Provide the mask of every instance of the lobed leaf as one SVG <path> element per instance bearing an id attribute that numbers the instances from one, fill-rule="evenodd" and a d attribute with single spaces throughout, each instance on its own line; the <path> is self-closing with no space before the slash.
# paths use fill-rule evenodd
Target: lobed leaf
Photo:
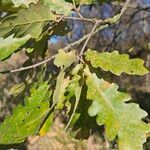
<path id="1" fill-rule="evenodd" d="M 10 36 L 5 39 L 4 38 L 0 38 L 0 60 L 2 60 L 6 58 L 16 51 L 19 47 L 26 43 L 30 37 L 28 34 L 27 36 L 20 38 L 13 38 L 13 35 Z"/>
<path id="2" fill-rule="evenodd" d="M 27 7 L 29 7 L 29 4 L 34 3 L 35 4 L 40 0 L 12 0 L 12 4 L 13 3 L 15 7 L 20 7 L 18 6 L 25 5 Z"/>
<path id="3" fill-rule="evenodd" d="M 143 75 L 149 72 L 148 71 L 144 66 L 143 67 L 144 61 L 142 60 L 137 58 L 135 59 L 129 59 L 129 55 L 125 54 L 119 54 L 118 51 L 115 51 L 110 53 L 106 52 L 102 52 L 102 53 L 96 51 L 90 50 L 88 50 L 85 54 L 85 56 L 86 60 L 90 61 L 92 66 L 95 68 L 101 67 L 104 71 L 109 71 L 113 73 L 114 74 L 119 75 L 124 72 L 131 75 Z"/>
<path id="4" fill-rule="evenodd" d="M 100 125 L 105 124 L 106 128 L 106 134 L 109 139 L 112 140 L 117 136 L 118 136 L 118 140 L 119 148 L 122 150 L 142 150 L 142 145 L 146 140 L 146 133 L 150 132 L 150 127 L 140 119 L 147 115 L 145 111 L 141 110 L 137 104 L 126 104 L 123 102 L 130 100 L 130 96 L 124 93 L 118 91 L 118 87 L 115 83 L 111 84 L 107 82 L 102 79 L 99 79 L 96 75 L 91 73 L 87 67 L 85 71 L 87 78 L 86 82 L 87 86 L 87 98 L 94 101 L 93 102 L 92 104 L 89 108 L 88 112 L 90 116 L 96 116 L 97 114 L 97 121 L 98 125 Z"/>
<path id="5" fill-rule="evenodd" d="M 57 67 L 59 67 L 64 68 L 62 67 L 67 68 L 68 67 L 77 60 L 77 57 L 74 50 L 69 52 L 66 52 L 62 49 L 60 50 L 59 51 L 55 58 L 54 63 Z"/>
<path id="6" fill-rule="evenodd" d="M 57 81 L 53 96 L 53 106 L 57 104 L 56 108 L 59 109 L 61 109 L 63 107 L 63 103 L 65 99 L 64 93 L 66 92 L 66 89 L 70 81 L 69 78 L 65 78 L 65 72 L 63 71 L 61 71 L 58 76 L 57 79 Z"/>
<path id="7" fill-rule="evenodd" d="M 44 4 L 46 5 L 52 10 L 60 14 L 67 15 L 69 15 L 70 14 L 72 9 L 73 9 L 73 5 L 72 4 L 67 2 L 64 0 L 44 0 Z"/>
<path id="8" fill-rule="evenodd" d="M 69 93 L 66 97 L 67 100 L 70 100 L 74 95 L 75 97 L 75 102 L 74 106 L 73 111 L 67 124 L 66 128 L 68 128 L 72 121 L 75 115 L 76 110 L 79 102 L 82 90 L 83 83 L 81 81 L 80 83 L 81 77 L 81 75 L 78 75 L 79 71 L 83 68 L 83 65 L 81 64 L 79 64 L 73 69 L 72 74 L 73 76 L 71 80 L 70 79 L 70 83 L 68 87 L 67 88 L 67 92 Z"/>
<path id="9" fill-rule="evenodd" d="M 37 89 L 35 88 L 34 87 L 31 91 L 31 96 L 26 98 L 25 105 L 26 106 L 18 105 L 13 112 L 13 114 L 12 116 L 7 118 L 0 126 L 0 144 L 11 144 L 23 142 L 27 136 L 37 133 L 43 121 L 46 114 L 48 113 L 49 109 L 49 101 L 46 100 L 49 99 L 51 93 L 49 93 L 48 89 L 49 87 L 46 81 L 45 83 L 41 84 Z"/>
<path id="10" fill-rule="evenodd" d="M 54 113 L 51 113 L 48 117 L 46 121 L 44 123 L 42 127 L 39 132 L 40 136 L 44 136 L 50 129 L 52 125 L 53 121 Z"/>
<path id="11" fill-rule="evenodd" d="M 50 9 L 46 6 L 45 7 L 42 3 L 35 4 L 33 4 L 28 8 L 30 9 L 20 9 L 17 14 L 13 15 L 10 16 L 6 18 L 0 22 L 0 37 L 8 36 L 13 33 L 15 33 L 15 36 L 24 36 L 29 34 L 32 38 L 38 38 L 42 32 L 43 28 L 51 21 L 55 21 L 56 19 L 56 18 L 52 13 Z"/>

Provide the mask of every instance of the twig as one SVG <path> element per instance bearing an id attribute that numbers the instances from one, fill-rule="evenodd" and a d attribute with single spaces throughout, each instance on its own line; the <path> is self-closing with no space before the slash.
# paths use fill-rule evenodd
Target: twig
<path id="1" fill-rule="evenodd" d="M 131 0 L 126 0 L 126 1 L 119 14 L 115 15 L 113 18 L 109 18 L 104 20 L 105 23 L 110 23 L 111 24 L 117 22 L 121 17 L 128 7 L 129 4 Z"/>
<path id="2" fill-rule="evenodd" d="M 126 0 L 125 4 L 124 5 L 121 10 L 120 17 L 122 16 L 122 15 L 126 10 L 131 0 Z"/>
<path id="3" fill-rule="evenodd" d="M 76 7 L 76 5 L 75 0 L 72 0 L 74 7 L 75 9 Z"/>
<path id="4" fill-rule="evenodd" d="M 72 43 L 71 43 L 67 46 L 62 49 L 66 51 L 69 49 L 73 47 L 78 44 L 79 44 L 83 41 L 87 39 L 89 37 L 90 33 L 89 33 L 85 35 L 80 39 Z M 109 24 L 104 24 L 106 25 L 103 25 L 98 28 L 97 29 L 97 30 L 93 32 L 93 35 L 97 33 L 99 31 L 109 26 L 107 25 Z"/>
<path id="5" fill-rule="evenodd" d="M 76 3 L 75 0 L 71 0 L 73 1 L 74 8 L 75 10 L 78 14 L 80 18 L 83 18 L 82 14 L 80 13 L 79 8 L 76 7 Z"/>
<path id="6" fill-rule="evenodd" d="M 45 60 L 40 62 L 26 67 L 22 67 L 18 69 L 11 70 L 5 71 L 0 72 L 0 74 L 13 73 L 22 71 L 31 69 L 35 69 L 37 67 L 50 61 L 55 58 L 56 55 L 54 55 L 49 58 Z M 66 51 L 76 45 L 81 43 L 83 41 L 88 38 L 89 34 L 84 35 L 80 40 L 79 38 L 79 40 L 72 43 L 71 43 L 62 49 L 65 51 Z M 105 26 L 102 27 L 104 28 L 108 26 L 109 25 L 105 25 Z M 94 34 L 99 31 L 97 29 L 97 31 L 92 34 Z"/>
<path id="7" fill-rule="evenodd" d="M 95 20 L 96 22 L 89 35 L 83 46 L 81 51 L 79 55 L 81 58 L 86 47 L 88 42 L 93 34 L 98 25 L 102 22 L 104 21 L 98 20 L 100 21 Z M 130 0 L 127 0 L 125 4 L 122 8 L 120 13 L 112 18 L 108 18 L 113 20 L 113 22 L 110 21 L 112 20 L 108 20 L 108 22 L 113 23 L 117 21 L 118 19 L 119 21 L 119 19 L 125 11 L 127 8 L 130 2 Z"/>
<path id="8" fill-rule="evenodd" d="M 13 73 L 22 71 L 31 69 L 35 69 L 35 68 L 48 62 L 55 58 L 56 55 L 54 55 L 49 58 L 45 60 L 40 62 L 26 67 L 22 67 L 18 69 L 11 70 L 5 71 L 0 72 L 0 74 Z M 66 51 L 76 45 L 81 43 L 83 41 L 88 38 L 89 34 L 84 35 L 80 40 L 79 38 L 79 40 L 72 43 L 71 43 L 62 49 L 65 51 Z M 98 32 L 100 30 L 102 30 L 102 29 L 107 27 L 108 25 L 107 24 L 102 26 L 101 25 L 101 29 L 100 27 L 98 31 L 97 29 L 95 32 L 92 33 L 94 34 Z"/>
<path id="9" fill-rule="evenodd" d="M 63 17 L 63 19 L 69 19 L 74 20 L 83 21 L 95 23 L 95 22 L 101 20 L 99 19 L 88 18 L 82 17 L 76 17 L 66 16 L 58 15 L 57 13 L 57 18 L 59 19 Z M 102 19 L 102 21 L 103 21 L 103 20 Z"/>
<path id="10" fill-rule="evenodd" d="M 31 69 L 35 69 L 37 67 L 50 61 L 55 58 L 56 55 L 54 55 L 49 58 L 45 60 L 40 62 L 26 67 L 22 67 L 18 69 L 11 70 L 5 71 L 0 72 L 2 74 L 9 73 L 13 73 L 22 71 Z"/>
<path id="11" fill-rule="evenodd" d="M 82 56 L 85 49 L 87 45 L 87 44 L 92 36 L 95 30 L 99 24 L 99 22 L 97 22 L 94 26 L 89 34 L 89 35 L 84 44 L 79 55 L 80 56 Z"/>
<path id="12" fill-rule="evenodd" d="M 63 16 L 63 19 L 70 19 L 74 20 L 85 21 L 93 23 L 98 23 L 96 22 L 105 23 L 109 23 L 116 22 L 122 15 L 128 7 L 131 0 L 127 0 L 124 4 L 124 6 L 122 8 L 120 13 L 111 18 L 105 19 L 99 19 L 93 18 L 95 19 L 91 18 L 86 18 L 82 16 L 78 17 L 80 18 L 76 17 L 65 16 L 58 14 L 56 14 L 58 18 L 62 18 Z"/>

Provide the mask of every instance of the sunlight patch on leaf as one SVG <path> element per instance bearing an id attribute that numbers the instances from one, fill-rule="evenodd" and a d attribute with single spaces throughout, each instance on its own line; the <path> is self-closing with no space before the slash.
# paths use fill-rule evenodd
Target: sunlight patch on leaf
<path id="1" fill-rule="evenodd" d="M 28 34 L 27 36 L 20 38 L 13 38 L 13 35 L 12 35 L 8 37 L 4 39 L 5 38 L 0 38 L 0 60 L 2 60 L 6 58 L 16 51 L 19 47 L 26 43 L 30 37 Z"/>
<path id="2" fill-rule="evenodd" d="M 35 4 L 40 0 L 12 0 L 12 4 L 13 3 L 15 7 L 20 7 L 18 6 L 25 5 L 27 7 L 29 7 L 29 4 L 34 3 Z"/>
<path id="3" fill-rule="evenodd" d="M 63 103 L 65 99 L 64 93 L 66 92 L 66 87 L 68 86 L 69 82 L 70 82 L 69 77 L 65 78 L 65 72 L 63 71 L 61 71 L 58 76 L 57 79 L 57 81 L 53 96 L 53 107 L 55 104 L 57 109 L 62 109 L 63 105 Z"/>
<path id="4" fill-rule="evenodd" d="M 46 5 L 52 10 L 60 14 L 67 15 L 71 14 L 71 10 L 73 9 L 73 5 L 71 3 L 67 2 L 64 0 L 44 0 L 44 4 Z"/>
<path id="5" fill-rule="evenodd" d="M 48 117 L 46 121 L 44 123 L 42 127 L 39 132 L 40 136 L 44 136 L 50 129 L 52 125 L 53 121 L 54 113 L 51 113 Z"/>
<path id="6" fill-rule="evenodd" d="M 57 67 L 59 67 L 64 68 L 62 67 L 66 68 L 70 66 L 72 64 L 77 60 L 77 57 L 74 50 L 69 52 L 66 52 L 62 49 L 60 50 L 59 51 L 55 58 L 54 63 Z"/>

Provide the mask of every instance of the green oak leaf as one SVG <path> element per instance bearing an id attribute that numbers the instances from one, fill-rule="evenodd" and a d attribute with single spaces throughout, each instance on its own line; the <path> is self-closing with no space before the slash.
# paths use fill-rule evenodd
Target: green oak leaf
<path id="1" fill-rule="evenodd" d="M 62 67 L 66 68 L 70 66 L 72 64 L 77 60 L 77 57 L 74 50 L 69 52 L 66 52 L 62 49 L 61 48 L 55 58 L 54 63 L 57 67 L 59 67 L 64 68 Z"/>
<path id="2" fill-rule="evenodd" d="M 18 6 L 25 5 L 27 7 L 29 7 L 29 4 L 34 3 L 35 4 L 40 0 L 12 0 L 12 4 L 13 3 L 15 7 L 20 7 Z"/>
<path id="3" fill-rule="evenodd" d="M 50 129 L 53 123 L 54 115 L 54 113 L 51 113 L 47 118 L 39 132 L 40 136 L 44 136 Z"/>
<path id="4" fill-rule="evenodd" d="M 148 71 L 144 66 L 143 67 L 144 61 L 142 60 L 137 58 L 135 59 L 129 59 L 129 55 L 125 54 L 119 54 L 118 51 L 110 52 L 112 53 L 104 52 L 99 53 L 101 52 L 94 51 L 89 49 L 85 54 L 85 56 L 86 60 L 90 61 L 92 66 L 95 68 L 101 67 L 104 71 L 109 71 L 116 75 L 119 75 L 124 72 L 131 75 L 143 75 L 149 72 Z"/>
<path id="5" fill-rule="evenodd" d="M 66 128 L 68 128 L 73 119 L 75 115 L 76 110 L 79 102 L 82 90 L 83 83 L 81 81 L 80 83 L 81 77 L 81 75 L 78 75 L 79 71 L 83 68 L 83 64 L 78 64 L 72 71 L 72 75 L 73 75 L 72 79 L 71 79 L 69 84 L 67 88 L 67 92 L 69 93 L 66 97 L 68 100 L 72 98 L 74 95 L 75 97 L 75 102 L 74 106 L 73 111 L 67 124 Z"/>
<path id="6" fill-rule="evenodd" d="M 52 10 L 60 14 L 67 15 L 69 15 L 70 14 L 72 9 L 73 9 L 73 5 L 72 4 L 67 2 L 64 0 L 44 0 L 44 4 L 50 8 Z"/>
<path id="7" fill-rule="evenodd" d="M 27 36 L 20 38 L 13 38 L 13 35 L 10 36 L 5 39 L 4 38 L 0 38 L 0 60 L 2 60 L 6 58 L 16 51 L 19 47 L 26 43 L 30 37 L 28 34 Z"/>
<path id="8" fill-rule="evenodd" d="M 118 87 L 117 85 L 113 83 L 111 84 L 97 77 L 96 74 L 92 74 L 87 67 L 85 70 L 85 74 L 87 77 L 86 81 L 87 89 L 87 99 L 92 100 L 94 100 L 92 104 L 89 108 L 88 112 L 90 116 L 96 116 L 97 114 L 97 121 L 98 125 L 103 125 L 103 123 L 106 127 L 106 136 L 110 139 L 108 140 L 113 140 L 117 135 L 118 137 L 119 150 L 142 150 L 142 145 L 146 140 L 146 133 L 150 132 L 150 127 L 140 119 L 144 117 L 148 114 L 145 111 L 141 110 L 137 104 L 135 104 L 131 103 L 127 104 L 123 102 L 130 100 L 130 96 L 128 94 L 124 93 L 118 91 Z"/>
<path id="9" fill-rule="evenodd" d="M 65 100 L 65 96 L 64 95 L 66 91 L 66 89 L 70 81 L 69 77 L 66 77 L 65 79 L 65 72 L 63 71 L 61 71 L 58 76 L 57 79 L 57 81 L 53 96 L 53 106 L 56 105 L 56 109 L 62 109 L 64 100 Z"/>
<path id="10" fill-rule="evenodd" d="M 28 8 L 30 9 L 23 9 L 23 8 L 18 11 L 18 13 L 11 15 L 8 17 L 4 19 L 0 22 L 0 37 L 9 36 L 12 32 L 15 33 L 15 36 L 21 37 L 29 34 L 32 38 L 38 38 L 41 34 L 43 30 L 44 27 L 51 21 L 55 21 L 56 19 L 56 18 L 48 7 L 43 5 L 42 3 L 37 3 L 39 4 L 30 4 L 32 5 Z"/>
<path id="11" fill-rule="evenodd" d="M 20 84 L 13 85 L 9 91 L 10 94 L 14 96 L 16 96 L 20 94 L 20 93 L 24 91 L 25 87 L 25 84 L 23 83 L 18 83 Z"/>
<path id="12" fill-rule="evenodd" d="M 50 96 L 51 92 L 48 91 L 49 87 L 49 86 L 46 81 L 37 87 L 39 88 L 32 88 L 30 92 L 31 92 L 31 96 L 26 98 L 24 107 L 23 105 L 18 105 L 13 112 L 12 116 L 9 117 L 5 119 L 5 120 L 0 126 L 0 144 L 11 144 L 23 142 L 27 136 L 28 137 L 30 135 L 36 134 L 40 128 L 45 116 L 49 111 L 49 102 L 48 100 Z"/>
<path id="13" fill-rule="evenodd" d="M 12 0 L 0 0 L 0 10 L 1 10 L 4 12 L 2 13 L 11 11 L 16 12 L 17 10 L 17 8 L 13 7 L 13 5 Z"/>
<path id="14" fill-rule="evenodd" d="M 70 118 L 70 122 L 68 123 L 66 129 L 68 126 L 73 129 L 71 130 L 70 131 L 71 136 L 76 137 L 74 138 L 86 139 L 90 136 L 91 132 L 91 129 L 95 129 L 99 127 L 98 126 L 96 123 L 95 117 L 93 117 L 89 116 L 88 111 L 88 110 L 91 105 L 92 101 L 87 100 L 86 96 L 87 92 L 87 89 L 85 84 L 83 84 L 81 93 L 80 98 L 80 99 L 76 105 L 77 105 L 77 108 L 75 109 L 75 105 L 71 110 L 75 110 L 75 113 L 73 116 L 73 118 Z M 70 101 L 70 102 L 75 103 L 76 103 L 76 99 L 73 97 Z"/>

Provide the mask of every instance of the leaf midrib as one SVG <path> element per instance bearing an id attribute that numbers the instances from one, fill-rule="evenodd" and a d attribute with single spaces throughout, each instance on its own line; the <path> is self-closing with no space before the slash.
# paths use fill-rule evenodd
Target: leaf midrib
<path id="1" fill-rule="evenodd" d="M 9 25 L 2 27 L 0 27 L 0 29 L 4 29 L 9 27 L 13 27 L 14 29 L 14 27 L 23 25 L 32 24 L 40 22 L 44 22 L 43 23 L 47 21 L 52 21 L 49 19 L 45 19 L 43 20 L 38 20 L 36 21 L 23 23 L 12 25 L 9 26 Z"/>

